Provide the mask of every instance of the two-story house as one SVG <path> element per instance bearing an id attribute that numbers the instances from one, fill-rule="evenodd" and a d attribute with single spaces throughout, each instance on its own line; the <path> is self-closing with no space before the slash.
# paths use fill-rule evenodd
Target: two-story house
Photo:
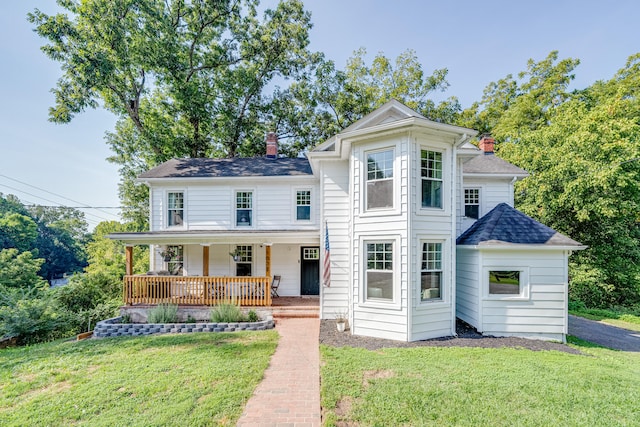
<path id="1" fill-rule="evenodd" d="M 126 276 L 125 291 L 129 303 L 181 298 L 182 303 L 213 303 L 224 296 L 237 295 L 243 304 L 269 304 L 272 275 L 280 276 L 279 295 L 319 295 L 321 318 L 333 318 L 337 312 L 348 311 L 351 333 L 407 341 L 455 335 L 457 316 L 485 333 L 562 340 L 567 332 L 567 265 L 570 252 L 584 247 L 513 209 L 513 184 L 528 173 L 493 155 L 493 140 L 483 137 L 479 149 L 468 142 L 478 134 L 473 130 L 430 121 L 397 101 L 391 101 L 307 153 L 307 158 L 278 158 L 275 134 L 268 135 L 266 158 L 204 159 L 173 159 L 139 176 L 150 188 L 150 232 L 112 235 L 128 244 L 150 244 L 153 270 L 177 273 L 179 278 Z"/>

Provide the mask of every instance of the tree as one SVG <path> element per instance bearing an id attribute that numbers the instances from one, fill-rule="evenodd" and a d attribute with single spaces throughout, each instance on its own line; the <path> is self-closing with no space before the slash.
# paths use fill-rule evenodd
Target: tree
<path id="1" fill-rule="evenodd" d="M 590 247 L 572 256 L 570 293 L 572 298 L 581 300 L 591 306 L 608 306 L 618 304 L 631 304 L 640 301 L 640 148 L 640 125 L 637 119 L 640 115 L 640 56 L 631 57 L 626 65 L 610 81 L 598 82 L 583 90 L 570 93 L 566 90 L 576 60 L 557 61 L 557 53 L 553 52 L 541 63 L 528 62 L 528 72 L 519 74 L 530 78 L 515 87 L 510 78 L 489 86 L 482 103 L 487 109 L 476 112 L 477 120 L 491 126 L 499 143 L 498 152 L 501 157 L 529 171 L 531 176 L 516 185 L 516 204 L 518 208 L 542 222 Z"/>
<path id="2" fill-rule="evenodd" d="M 121 196 L 125 205 L 135 209 L 125 209 L 124 216 L 137 222 L 145 221 L 140 211 L 140 189 L 131 182 L 133 176 L 173 157 L 248 156 L 264 153 L 264 134 L 275 130 L 277 119 L 270 114 L 272 104 L 277 102 L 279 90 L 272 83 L 303 76 L 312 61 L 307 51 L 310 16 L 299 0 L 283 0 L 273 9 L 267 9 L 262 20 L 258 19 L 257 0 L 136 0 L 89 0 L 78 3 L 68 0 L 58 0 L 59 4 L 69 13 L 50 16 L 36 9 L 29 17 L 38 34 L 50 42 L 41 49 L 52 59 L 62 64 L 63 74 L 54 90 L 56 101 L 50 112 L 50 120 L 65 123 L 87 108 L 96 108 L 100 103 L 119 118 L 116 128 L 106 139 L 115 154 L 109 160 L 121 166 Z"/>
<path id="3" fill-rule="evenodd" d="M 44 259 L 34 257 L 30 251 L 20 252 L 14 248 L 10 249 L 4 249 L 0 251 L 0 285 L 9 288 L 19 288 L 23 289 L 38 288 L 46 288 L 48 285 L 38 274 L 42 264 L 44 263 Z"/>
<path id="4" fill-rule="evenodd" d="M 0 214 L 0 249 L 14 248 L 20 251 L 26 251 L 30 250 L 34 247 L 37 236 L 37 225 L 30 217 L 17 213 L 8 213 L 4 215 Z"/>

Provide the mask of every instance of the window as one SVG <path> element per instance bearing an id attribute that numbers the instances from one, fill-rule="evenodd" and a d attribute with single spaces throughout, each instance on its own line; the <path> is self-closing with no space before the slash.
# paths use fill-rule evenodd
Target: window
<path id="1" fill-rule="evenodd" d="M 252 191 L 238 191 L 236 194 L 236 226 L 252 226 Z"/>
<path id="2" fill-rule="evenodd" d="M 366 263 L 365 276 L 366 300 L 393 300 L 393 242 L 365 242 L 365 255 Z"/>
<path id="3" fill-rule="evenodd" d="M 167 265 L 167 270 L 173 275 L 182 275 L 183 271 L 184 259 L 184 250 L 183 246 L 168 246 L 165 254 L 165 258 Z"/>
<path id="4" fill-rule="evenodd" d="M 367 154 L 366 199 L 366 210 L 373 209 L 393 208 L 393 166 L 394 150 L 386 150 Z"/>
<path id="5" fill-rule="evenodd" d="M 169 192 L 167 196 L 168 196 L 168 203 L 167 222 L 168 226 L 178 226 L 183 225 L 184 213 L 184 192 Z"/>
<path id="6" fill-rule="evenodd" d="M 476 188 L 465 188 L 464 193 L 464 199 L 465 217 L 475 219 L 479 219 L 480 195 L 480 190 Z"/>
<path id="7" fill-rule="evenodd" d="M 318 260 L 319 258 L 319 248 L 303 248 L 303 259 L 306 260 Z"/>
<path id="8" fill-rule="evenodd" d="M 443 275 L 442 262 L 442 243 L 423 242 L 422 247 L 421 278 L 421 301 L 442 300 L 442 279 Z"/>
<path id="9" fill-rule="evenodd" d="M 431 151 L 421 150 L 421 169 L 422 191 L 422 207 L 433 208 L 442 208 L 442 189 L 443 185 L 442 178 L 442 153 Z"/>
<path id="10" fill-rule="evenodd" d="M 520 295 L 521 293 L 520 271 L 506 270 L 491 270 L 489 273 L 489 295 Z"/>
<path id="11" fill-rule="evenodd" d="M 239 255 L 238 261 L 236 263 L 236 276 L 252 276 L 252 246 L 248 245 L 236 245 L 236 251 Z"/>
<path id="12" fill-rule="evenodd" d="M 311 190 L 296 190 L 296 220 L 310 220 L 311 210 Z"/>

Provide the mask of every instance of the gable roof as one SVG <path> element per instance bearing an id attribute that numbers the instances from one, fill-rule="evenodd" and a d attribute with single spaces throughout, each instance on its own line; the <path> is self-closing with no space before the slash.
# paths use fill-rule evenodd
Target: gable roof
<path id="1" fill-rule="evenodd" d="M 391 125 L 405 121 L 413 123 L 418 123 L 422 126 L 450 133 L 456 133 L 473 137 L 478 133 L 475 130 L 442 123 L 430 120 L 407 106 L 396 100 L 392 99 L 372 112 L 361 118 L 313 149 L 312 152 L 336 151 L 336 145 L 342 139 L 357 133 L 366 132 L 368 128 L 372 128 L 378 126 Z"/>
<path id="2" fill-rule="evenodd" d="M 561 234 L 510 206 L 505 203 L 501 203 L 479 220 L 461 235 L 457 238 L 456 245 L 491 246 L 520 245 L 542 245 L 552 247 L 572 247 L 572 249 L 581 249 L 585 248 L 580 243 Z"/>
<path id="3" fill-rule="evenodd" d="M 480 175 L 504 175 L 521 177 L 525 177 L 529 176 L 528 172 L 498 157 L 492 153 L 490 154 L 482 153 L 463 163 L 463 172 L 466 176 L 467 174 Z"/>
<path id="4" fill-rule="evenodd" d="M 173 178 L 213 178 L 236 177 L 283 176 L 313 176 L 309 161 L 305 158 L 280 158 L 272 159 L 261 157 L 254 158 L 227 158 L 223 159 L 201 158 L 172 159 L 159 165 L 152 169 L 139 175 L 138 179 Z"/>

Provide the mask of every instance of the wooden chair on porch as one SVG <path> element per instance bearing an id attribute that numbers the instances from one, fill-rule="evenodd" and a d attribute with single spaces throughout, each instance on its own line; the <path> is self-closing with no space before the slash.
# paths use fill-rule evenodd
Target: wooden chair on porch
<path id="1" fill-rule="evenodd" d="M 271 286 L 271 296 L 274 297 L 279 297 L 279 295 L 277 291 L 280 284 L 281 276 L 279 275 L 275 275 L 274 274 L 273 279 Z"/>

